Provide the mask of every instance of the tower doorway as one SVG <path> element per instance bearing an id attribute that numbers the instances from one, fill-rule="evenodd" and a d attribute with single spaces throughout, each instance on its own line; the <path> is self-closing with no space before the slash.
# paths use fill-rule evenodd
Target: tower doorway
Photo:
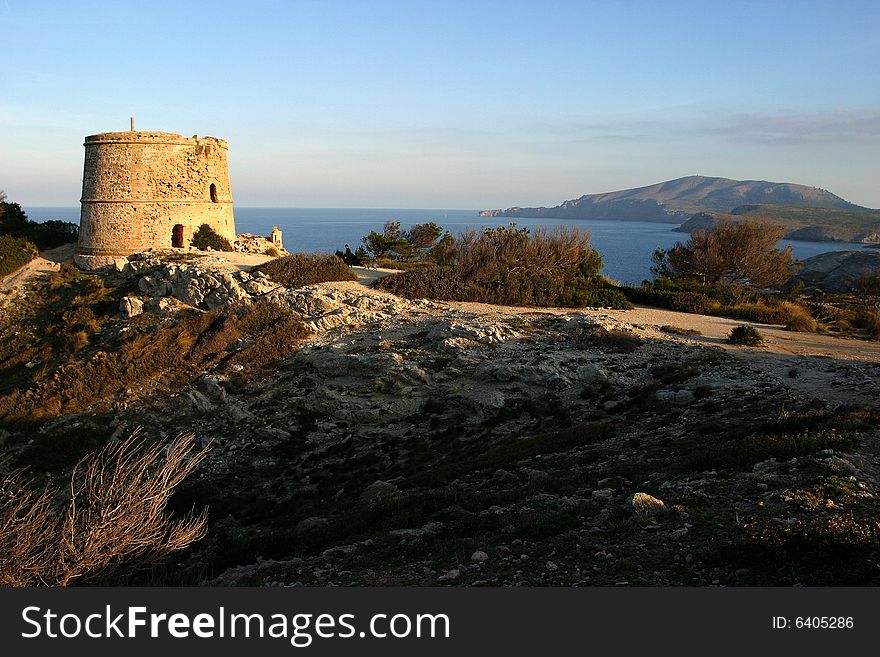
<path id="1" fill-rule="evenodd" d="M 180 224 L 176 224 L 173 228 L 172 233 L 172 247 L 177 248 L 184 248 L 184 226 Z"/>

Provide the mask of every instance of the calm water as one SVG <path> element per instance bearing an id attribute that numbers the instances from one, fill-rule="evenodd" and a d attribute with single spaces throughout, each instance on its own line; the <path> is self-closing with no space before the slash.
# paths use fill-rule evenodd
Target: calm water
<path id="1" fill-rule="evenodd" d="M 470 227 L 506 225 L 512 219 L 479 217 L 476 210 L 360 209 L 246 208 L 235 207 L 236 229 L 240 233 L 268 234 L 274 224 L 283 231 L 284 246 L 291 251 L 334 251 L 349 242 L 353 249 L 360 243 L 360 238 L 373 230 L 380 231 L 385 221 L 400 221 L 402 228 L 432 220 L 454 234 Z M 591 232 L 593 244 L 603 256 L 605 266 L 604 273 L 619 282 L 637 284 L 650 277 L 650 255 L 656 247 L 667 248 L 687 238 L 687 234 L 672 232 L 675 225 L 628 221 L 587 220 L 578 221 L 516 218 L 517 225 L 530 228 L 541 225 L 551 228 L 565 225 L 576 226 Z M 791 244 L 797 258 L 802 259 L 828 251 L 862 249 L 860 244 L 809 242 L 786 240 L 784 244 Z M 53 219 L 79 222 L 79 207 L 61 208 L 30 207 L 25 209 L 29 217 L 38 221 Z"/>

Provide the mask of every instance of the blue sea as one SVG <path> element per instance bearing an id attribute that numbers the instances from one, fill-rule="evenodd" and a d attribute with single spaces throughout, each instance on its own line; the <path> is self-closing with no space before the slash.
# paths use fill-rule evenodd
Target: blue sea
<path id="1" fill-rule="evenodd" d="M 281 208 L 259 208 L 235 207 L 235 220 L 238 233 L 268 234 L 274 225 L 283 231 L 283 243 L 290 252 L 336 251 L 348 243 L 355 249 L 361 238 L 372 230 L 380 231 L 385 221 L 399 221 L 404 229 L 413 224 L 433 221 L 454 234 L 471 227 L 507 225 L 513 219 L 479 217 L 477 210 Z M 653 223 L 636 221 L 531 219 L 515 218 L 517 226 L 532 228 L 536 226 L 575 226 L 591 232 L 591 242 L 603 257 L 605 274 L 617 282 L 636 284 L 653 277 L 650 272 L 651 254 L 657 247 L 666 248 L 687 238 L 686 234 L 674 232 L 675 224 Z M 786 240 L 783 244 L 791 244 L 796 257 L 802 259 L 828 251 L 862 249 L 861 244 L 798 241 Z M 37 221 L 55 219 L 79 223 L 79 207 L 24 207 L 29 217 Z"/>

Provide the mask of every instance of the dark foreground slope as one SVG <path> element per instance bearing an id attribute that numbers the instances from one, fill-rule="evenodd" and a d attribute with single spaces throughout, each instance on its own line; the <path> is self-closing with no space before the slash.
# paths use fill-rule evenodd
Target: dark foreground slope
<path id="1" fill-rule="evenodd" d="M 57 479 L 82 453 L 138 426 L 157 441 L 188 432 L 214 448 L 172 501 L 178 512 L 209 507 L 209 535 L 165 567 L 137 577 L 131 583 L 250 585 L 282 584 L 351 585 L 542 585 L 879 584 L 878 457 L 877 363 L 791 356 L 782 375 L 743 352 L 724 351 L 707 339 L 664 336 L 596 311 L 551 313 L 406 301 L 347 283 L 253 293 L 287 313 L 296 312 L 311 335 L 270 334 L 262 322 L 251 337 L 239 304 L 202 312 L 170 297 L 131 319 L 108 316 L 107 300 L 139 294 L 164 279 L 168 269 L 136 272 L 74 291 L 80 321 L 100 316 L 96 331 L 85 325 L 86 339 L 55 347 L 28 323 L 47 292 L 35 288 L 17 318 L 17 330 L 6 324 L 0 334 L 28 349 L 27 359 L 3 352 L 4 396 L 17 395 L 38 413 L 0 418 L 1 450 L 14 464 Z M 55 380 L 119 355 L 152 354 L 145 337 L 156 333 L 184 340 L 168 340 L 160 371 L 120 386 L 88 388 L 88 404 L 78 403 Z M 182 297 L 204 285 L 205 265 L 191 270 L 174 265 Z M 64 334 L 50 317 L 41 324 L 57 342 Z M 52 299 L 64 298 L 64 281 L 56 281 Z M 74 325 L 74 316 L 60 314 L 55 321 Z M 826 384 L 809 387 L 815 375 Z"/>

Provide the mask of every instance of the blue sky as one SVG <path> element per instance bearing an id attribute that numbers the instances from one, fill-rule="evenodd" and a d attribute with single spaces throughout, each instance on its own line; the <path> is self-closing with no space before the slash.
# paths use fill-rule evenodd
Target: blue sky
<path id="1" fill-rule="evenodd" d="M 22 205 L 77 205 L 81 189 L 83 136 L 127 128 L 132 113 L 139 128 L 224 137 L 229 141 L 233 196 L 243 206 L 480 208 L 554 204 L 583 194 L 639 186 L 691 174 L 793 182 L 824 187 L 856 203 L 880 208 L 880 1 L 655 2 L 377 1 L 54 2 L 0 0 L 3 46 L 0 73 L 0 188 Z"/>

